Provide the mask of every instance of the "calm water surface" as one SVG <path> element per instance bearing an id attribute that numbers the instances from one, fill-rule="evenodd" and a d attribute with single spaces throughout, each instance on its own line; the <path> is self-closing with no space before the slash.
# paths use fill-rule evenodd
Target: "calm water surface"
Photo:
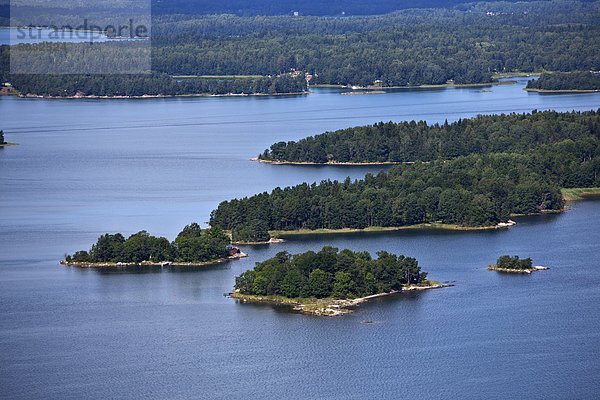
<path id="1" fill-rule="evenodd" d="M 106 273 L 61 267 L 57 263 L 64 253 L 88 247 L 100 233 L 118 231 L 129 234 L 142 229 L 172 238 L 187 222 L 206 220 L 219 201 L 296 183 L 361 176 L 378 168 L 268 166 L 247 160 L 278 140 L 292 140 L 324 131 L 385 120 L 425 119 L 431 122 L 450 121 L 482 113 L 521 112 L 533 109 L 582 110 L 600 108 L 600 94 L 545 96 L 523 92 L 524 79 L 517 85 L 492 87 L 491 92 L 469 89 L 403 92 L 384 95 L 341 96 L 337 91 L 320 90 L 308 96 L 280 98 L 209 98 L 149 100 L 32 100 L 0 98 L 0 127 L 15 146 L 0 151 L 0 399 L 153 398 L 314 398 L 533 398 L 595 398 L 600 390 L 600 257 L 600 201 L 579 202 L 562 215 L 521 219 L 515 228 L 495 232 L 459 233 L 430 232 L 312 237 L 271 246 L 246 247 L 250 258 L 199 271 L 132 273 Z M 279 251 L 318 250 L 324 245 L 376 252 L 381 249 L 416 256 L 433 279 L 457 282 L 453 288 L 376 300 L 347 317 L 327 319 L 304 316 L 273 307 L 239 304 L 221 295 L 231 289 L 235 276 Z M 553 268 L 530 276 L 506 276 L 486 271 L 485 266 L 504 253 L 524 255 Z"/>

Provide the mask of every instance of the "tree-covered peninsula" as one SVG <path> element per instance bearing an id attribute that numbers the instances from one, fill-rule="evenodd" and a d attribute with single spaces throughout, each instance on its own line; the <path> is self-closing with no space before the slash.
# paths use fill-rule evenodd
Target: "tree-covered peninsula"
<path id="1" fill-rule="evenodd" d="M 236 258 L 244 255 L 239 250 L 230 246 L 230 237 L 218 228 L 213 228 L 202 230 L 197 223 L 192 223 L 184 228 L 172 243 L 166 238 L 153 236 L 144 230 L 125 238 L 121 233 L 101 235 L 89 251 L 82 250 L 65 257 L 63 264 L 87 267 L 102 266 L 137 265 L 165 265 L 170 264 L 193 265 L 202 265 L 223 260 L 229 257 Z"/>
<path id="2" fill-rule="evenodd" d="M 427 274 L 421 271 L 417 261 L 412 257 L 399 256 L 383 251 L 377 253 L 377 258 L 373 259 L 368 252 L 356 252 L 329 247 L 325 247 L 318 252 L 309 251 L 301 254 L 292 255 L 286 252 L 280 252 L 274 257 L 262 262 L 257 263 L 254 269 L 245 272 L 236 278 L 235 290 L 232 297 L 246 300 L 295 305 L 300 311 L 323 315 L 334 315 L 347 311 L 347 308 L 358 304 L 371 296 L 395 293 L 404 289 L 438 287 L 442 286 L 426 279 Z"/>
<path id="3" fill-rule="evenodd" d="M 245 241 L 248 234 L 267 238 L 276 231 L 363 229 L 389 229 L 424 224 L 461 229 L 490 227 L 507 220 L 512 214 L 528 214 L 562 210 L 564 205 L 561 188 L 600 187 L 600 140 L 590 137 L 576 139 L 567 139 L 557 143 L 545 144 L 523 153 L 496 153 L 462 156 L 449 160 L 440 160 L 396 166 L 388 172 L 381 172 L 376 175 L 367 174 L 363 180 L 324 181 L 319 184 L 302 184 L 259 194 L 250 197 L 223 202 L 211 214 L 210 225 L 233 231 L 234 241 Z"/>
<path id="4" fill-rule="evenodd" d="M 452 158 L 470 154 L 484 154 L 498 152 L 525 152 L 539 145 L 554 143 L 569 139 L 576 140 L 587 138 L 600 139 L 600 110 L 585 112 L 569 112 L 561 113 L 553 111 L 535 112 L 524 114 L 481 115 L 474 118 L 462 119 L 450 124 L 429 124 L 424 121 L 378 123 L 374 125 L 354 127 L 313 136 L 297 141 L 275 143 L 259 157 L 260 160 L 278 163 L 398 163 Z"/>
<path id="5" fill-rule="evenodd" d="M 145 75 L 11 75 L 10 80 L 13 87 L 17 88 L 20 96 L 71 97 L 147 97 L 209 95 L 256 95 L 297 94 L 307 92 L 307 83 L 303 77 L 286 74 L 275 76 L 238 77 L 234 76 L 208 77 L 172 77 L 163 73 L 154 73 Z"/>
<path id="6" fill-rule="evenodd" d="M 495 265 L 489 265 L 488 269 L 501 272 L 512 273 L 522 273 L 529 274 L 532 272 L 542 270 L 547 270 L 549 267 L 539 266 L 534 266 L 531 258 L 520 259 L 519 256 L 514 256 L 504 255 L 499 257 Z"/>
<path id="7" fill-rule="evenodd" d="M 530 80 L 527 85 L 526 90 L 531 91 L 546 92 L 550 93 L 554 92 L 559 93 L 563 92 L 582 93 L 600 91 L 600 72 L 586 71 L 588 72 L 567 72 L 543 73 L 538 79 Z"/>

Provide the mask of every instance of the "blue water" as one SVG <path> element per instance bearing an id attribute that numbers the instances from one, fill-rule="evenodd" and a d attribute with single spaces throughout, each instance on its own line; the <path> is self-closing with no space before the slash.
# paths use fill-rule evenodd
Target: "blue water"
<path id="1" fill-rule="evenodd" d="M 537 399 L 598 398 L 600 369 L 600 259 L 600 201 L 580 202 L 561 215 L 519 219 L 517 227 L 502 231 L 461 233 L 431 232 L 311 237 L 270 246 L 246 246 L 249 258 L 208 269 L 141 273 L 106 273 L 61 267 L 57 263 L 64 253 L 88 247 L 100 233 L 119 231 L 128 234 L 141 229 L 172 238 L 187 222 L 207 220 L 210 211 L 222 200 L 307 181 L 359 177 L 378 168 L 272 166 L 248 161 L 275 141 L 296 139 L 334 129 L 386 120 L 425 119 L 433 123 L 481 114 L 535 109 L 580 110 L 600 108 L 600 94 L 542 96 L 523 92 L 524 79 L 517 85 L 492 87 L 492 93 L 470 88 L 371 95 L 341 96 L 337 91 L 321 90 L 307 96 L 279 98 L 204 98 L 131 100 L 53 100 L 0 98 L 0 123 L 8 141 L 20 143 L 0 152 L 0 399 L 152 398 L 305 399 L 426 398 Z M 295 253 L 326 245 L 376 252 L 381 249 L 417 257 L 433 279 L 456 282 L 452 288 L 375 300 L 346 317 L 327 319 L 294 314 L 285 309 L 237 303 L 221 295 L 231 290 L 236 275 L 283 249 Z M 529 256 L 552 269 L 527 276 L 505 276 L 485 270 L 485 266 L 503 253 Z"/>

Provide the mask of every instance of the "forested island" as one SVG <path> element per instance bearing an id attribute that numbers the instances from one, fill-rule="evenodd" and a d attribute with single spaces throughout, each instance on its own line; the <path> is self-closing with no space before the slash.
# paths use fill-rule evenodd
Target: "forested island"
<path id="1" fill-rule="evenodd" d="M 381 122 L 374 125 L 355 127 L 308 137 L 297 142 L 292 141 L 275 143 L 257 158 L 262 161 L 285 164 L 290 163 L 340 164 L 399 163 L 448 159 L 471 154 L 484 154 L 498 152 L 524 152 L 540 145 L 554 143 L 569 139 L 576 140 L 587 138 L 596 139 L 600 138 L 600 110 L 585 112 L 569 112 L 561 113 L 553 111 L 534 112 L 527 114 L 481 115 L 474 118 L 462 119 L 452 123 L 436 124 L 431 125 L 424 121 L 394 122 Z"/>
<path id="2" fill-rule="evenodd" d="M 538 79 L 530 80 L 527 85 L 526 90 L 547 93 L 583 93 L 600 91 L 600 72 L 586 71 L 588 72 L 567 72 L 543 73 Z"/>
<path id="3" fill-rule="evenodd" d="M 509 273 L 530 274 L 533 272 L 543 270 L 547 270 L 549 267 L 539 266 L 533 266 L 532 259 L 528 258 L 520 259 L 519 256 L 512 256 L 505 255 L 500 257 L 499 257 L 495 265 L 488 266 L 488 269 L 500 272 Z"/>
<path id="4" fill-rule="evenodd" d="M 154 266 L 167 266 L 171 265 L 188 266 L 202 266 L 222 262 L 228 259 L 233 259 L 245 256 L 240 250 L 230 245 L 230 237 L 218 228 L 213 228 L 202 230 L 197 223 L 192 223 L 184 228 L 172 243 L 166 238 L 152 236 L 145 231 L 141 231 L 130 236 L 126 239 L 121 233 L 101 235 L 89 251 L 78 251 L 71 255 L 67 255 L 61 263 L 69 266 L 88 267 Z"/>
<path id="5" fill-rule="evenodd" d="M 392 230 L 409 228 L 486 229 L 504 226 L 511 216 L 562 211 L 565 203 L 560 188 L 600 188 L 600 148 L 598 112 L 570 113 L 545 112 L 519 115 L 483 117 L 455 123 L 453 130 L 457 139 L 449 139 L 450 150 L 444 153 L 449 159 L 415 162 L 394 167 L 388 172 L 381 172 L 376 175 L 367 174 L 363 180 L 328 181 L 275 189 L 271 192 L 223 202 L 211 214 L 210 225 L 231 231 L 234 242 L 265 241 L 272 236 L 317 232 L 321 233 L 360 230 Z M 449 136 L 437 135 L 451 128 L 446 124 L 429 130 L 424 123 L 420 123 L 422 134 L 418 134 L 418 122 L 376 125 L 374 132 L 386 127 L 414 127 L 415 140 L 431 131 L 439 146 Z M 388 146 L 386 139 L 363 145 L 367 150 Z M 417 153 L 411 153 L 410 157 L 428 156 L 416 146 Z M 455 154 L 473 151 L 477 153 L 451 157 Z M 471 129 L 459 129 L 464 125 Z"/>
<path id="6" fill-rule="evenodd" d="M 439 283 L 427 280 L 427 273 L 421 271 L 415 258 L 399 256 L 383 251 L 377 253 L 377 258 L 373 259 L 368 252 L 356 252 L 329 247 L 325 247 L 318 252 L 309 251 L 301 254 L 292 255 L 286 252 L 280 252 L 274 257 L 262 262 L 257 263 L 254 269 L 245 272 L 236 278 L 235 288 L 231 296 L 245 301 L 292 305 L 295 309 L 305 313 L 320 315 L 337 315 L 349 312 L 351 308 L 373 297 L 397 293 L 403 290 L 414 290 L 443 287 Z"/>
<path id="7" fill-rule="evenodd" d="M 0 50 L 0 78 L 22 94 L 57 96 L 65 92 L 73 96 L 81 92 L 88 96 L 135 96 L 243 93 L 277 93 L 302 92 L 307 79 L 310 85 L 409 87 L 424 85 L 477 84 L 494 82 L 494 73 L 590 70 L 600 65 L 600 14 L 596 3 L 565 1 L 509 3 L 505 2 L 466 4 L 451 8 L 410 9 L 377 16 L 344 17 L 341 13 L 334 17 L 304 16 L 251 16 L 183 14 L 166 12 L 154 14 L 152 22 L 152 71 L 157 75 L 149 78 L 135 75 L 85 76 L 62 75 L 49 78 L 47 84 L 44 76 L 14 76 L 9 73 L 8 46 Z M 43 60 L 36 56 L 36 49 L 50 44 L 20 45 L 21 54 L 31 53 L 32 64 L 42 71 L 48 70 Z M 85 53 L 86 60 L 93 64 L 109 58 L 111 43 L 97 43 L 98 55 Z M 299 81 L 268 82 L 239 80 L 233 76 L 261 76 L 265 79 L 274 79 L 299 72 Z M 232 78 L 217 83 L 201 79 L 191 82 L 182 82 L 172 77 L 181 75 L 198 76 L 227 76 Z M 86 50 L 81 44 L 69 44 L 71 54 Z M 69 64 L 70 59 L 53 58 L 53 65 Z M 63 19 L 70 22 L 73 18 L 67 10 Z M 441 2 L 430 2 L 426 4 L 439 6 Z"/>

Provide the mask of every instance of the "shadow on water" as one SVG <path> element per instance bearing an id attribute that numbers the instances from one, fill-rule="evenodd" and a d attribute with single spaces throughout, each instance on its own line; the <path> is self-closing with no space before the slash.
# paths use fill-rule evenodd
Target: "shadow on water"
<path id="1" fill-rule="evenodd" d="M 190 266 L 138 266 L 116 267 L 103 267 L 88 269 L 75 268 L 81 271 L 91 270 L 101 275 L 120 274 L 150 274 L 166 272 L 177 273 L 196 273 L 222 270 L 226 270 L 230 268 L 227 262 L 217 265 L 196 267 Z"/>

